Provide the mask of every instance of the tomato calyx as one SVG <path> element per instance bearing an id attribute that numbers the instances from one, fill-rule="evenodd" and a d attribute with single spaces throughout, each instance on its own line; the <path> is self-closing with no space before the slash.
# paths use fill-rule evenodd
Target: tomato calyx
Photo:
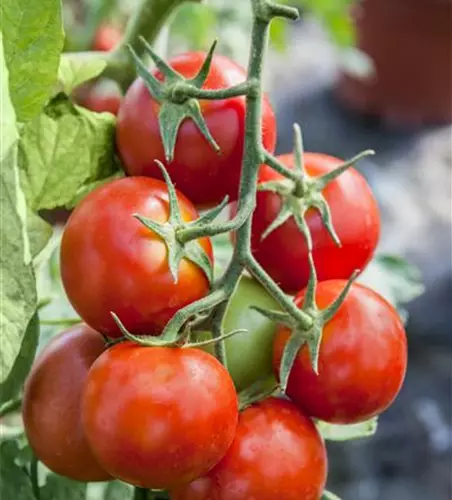
<path id="1" fill-rule="evenodd" d="M 311 251 L 309 254 L 310 276 L 303 302 L 302 309 L 312 320 L 311 324 L 307 329 L 304 325 L 300 325 L 294 317 L 284 312 L 263 310 L 262 308 L 252 307 L 267 317 L 281 324 L 288 326 L 292 331 L 291 335 L 285 347 L 282 358 L 279 373 L 281 391 L 285 392 L 288 384 L 289 376 L 296 358 L 299 352 L 304 345 L 308 346 L 313 371 L 317 374 L 319 373 L 318 366 L 320 348 L 324 327 L 335 315 L 343 303 L 351 286 L 359 274 L 358 269 L 353 273 L 343 290 L 339 295 L 327 308 L 320 310 L 317 305 L 316 300 L 317 277 L 314 263 Z"/>
<path id="2" fill-rule="evenodd" d="M 142 335 L 135 335 L 128 331 L 126 327 L 115 313 L 111 312 L 112 316 L 124 337 L 107 342 L 107 346 L 111 347 L 117 344 L 128 340 L 142 346 L 149 347 L 163 347 L 186 348 L 197 348 L 206 346 L 216 344 L 236 335 L 247 333 L 246 329 L 237 329 L 213 338 L 201 341 L 192 342 L 190 339 L 192 335 L 192 325 L 189 321 L 179 334 L 173 338 L 169 338 L 162 334 L 158 336 Z"/>
<path id="3" fill-rule="evenodd" d="M 178 237 L 178 232 L 188 225 L 183 221 L 174 186 L 166 169 L 158 160 L 156 162 L 162 171 L 168 189 L 169 209 L 169 216 L 167 222 L 163 223 L 159 223 L 155 221 L 136 213 L 132 215 L 141 222 L 146 227 L 162 238 L 166 245 L 168 254 L 168 263 L 171 274 L 175 283 L 178 283 L 178 274 L 181 261 L 185 259 L 194 263 L 205 273 L 210 285 L 213 281 L 213 266 L 208 256 L 200 244 L 197 239 L 185 241 Z M 213 209 L 214 216 L 218 212 L 218 206 Z"/>
<path id="4" fill-rule="evenodd" d="M 249 387 L 243 390 L 239 394 L 239 410 L 242 411 L 256 403 L 257 403 L 272 396 L 277 396 L 279 392 L 279 384 L 275 383 L 274 379 L 268 377 L 263 379 L 258 380 Z"/>
<path id="5" fill-rule="evenodd" d="M 173 161 L 176 142 L 179 129 L 185 119 L 189 118 L 193 120 L 201 133 L 215 151 L 220 152 L 220 148 L 210 132 L 202 114 L 200 105 L 198 100 L 189 96 L 188 89 L 201 89 L 206 80 L 209 73 L 216 42 L 213 43 L 200 70 L 196 76 L 190 79 L 186 79 L 157 55 L 145 39 L 141 37 L 141 41 L 157 68 L 166 79 L 162 82 L 152 75 L 133 49 L 129 47 L 133 59 L 135 63 L 138 75 L 144 80 L 145 84 L 153 98 L 160 104 L 159 117 L 160 132 L 164 148 L 165 158 L 168 163 Z"/>
<path id="6" fill-rule="evenodd" d="M 295 167 L 288 177 L 278 180 L 263 182 L 258 187 L 258 191 L 268 191 L 278 194 L 282 200 L 281 210 L 273 221 L 262 234 L 262 239 L 264 239 L 288 220 L 293 217 L 299 230 L 304 236 L 307 244 L 308 250 L 312 250 L 312 239 L 306 219 L 307 212 L 311 209 L 317 209 L 326 228 L 337 247 L 342 245 L 333 225 L 330 207 L 322 192 L 327 185 L 365 156 L 373 155 L 374 151 L 366 150 L 345 162 L 334 170 L 320 177 L 310 177 L 305 170 L 303 158 L 303 147 L 301 131 L 299 125 L 294 124 L 294 159 Z M 283 172 L 286 168 L 282 167 L 279 171 Z"/>

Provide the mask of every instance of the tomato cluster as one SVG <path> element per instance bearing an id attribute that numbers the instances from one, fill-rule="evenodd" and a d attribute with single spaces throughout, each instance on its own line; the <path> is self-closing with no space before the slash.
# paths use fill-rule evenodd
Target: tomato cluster
<path id="1" fill-rule="evenodd" d="M 166 161 L 158 121 L 160 103 L 153 98 L 140 77 L 130 87 L 120 107 L 117 125 L 117 146 L 128 176 L 96 188 L 77 206 L 66 224 L 61 245 L 61 274 L 69 300 L 84 322 L 60 334 L 41 352 L 26 382 L 23 413 L 27 436 L 38 458 L 56 472 L 77 480 L 96 481 L 117 478 L 140 487 L 169 490 L 172 500 L 319 500 L 325 486 L 327 471 L 326 449 L 314 419 L 343 424 L 357 423 L 379 414 L 389 406 L 399 391 L 406 371 L 407 351 L 405 331 L 395 309 L 379 295 L 362 285 L 354 284 L 336 314 L 325 325 L 320 347 L 318 374 L 314 371 L 308 346 L 300 348 L 290 372 L 285 396 L 268 397 L 239 409 L 238 392 L 259 381 L 279 379 L 281 360 L 292 329 L 276 325 L 250 306 L 276 310 L 279 305 L 256 280 L 243 275 L 230 302 L 223 326 L 229 331 L 245 328 L 248 332 L 225 340 L 229 371 L 212 355 L 212 346 L 152 344 L 179 310 L 207 296 L 212 285 L 204 269 L 184 254 L 179 263 L 176 280 L 169 266 L 169 245 L 149 224 L 167 228 L 172 206 L 169 188 L 154 160 L 162 161 L 175 184 L 181 224 L 198 220 L 197 209 L 219 203 L 225 195 L 237 201 L 243 152 L 246 103 L 243 97 L 201 103 L 203 115 L 223 154 L 214 153 L 198 128 L 189 119 L 181 125 L 172 162 Z M 371 258 L 378 242 L 380 220 L 377 205 L 363 176 L 351 168 L 327 184 L 321 193 L 329 205 L 332 221 L 342 245 L 337 247 L 314 205 L 304 216 L 312 236 L 313 255 L 320 281 L 315 296 L 318 311 L 324 310 L 337 299 L 355 269 L 363 269 Z M 295 305 L 303 307 L 310 272 L 308 247 L 292 216 L 268 235 L 263 234 L 280 212 L 283 201 L 278 192 L 260 190 L 252 220 L 251 251 L 258 262 L 286 293 L 296 293 Z M 215 56 L 204 88 L 220 89 L 245 81 L 246 72 L 224 56 Z M 343 163 L 337 158 L 307 152 L 304 156 L 305 172 L 315 180 Z M 276 123 L 269 101 L 265 98 L 263 108 L 262 144 L 270 153 L 275 149 Z M 187 78 L 195 76 L 206 54 L 190 53 L 172 59 L 169 64 Z M 261 186 L 284 178 L 267 166 L 261 166 L 259 180 Z M 203 236 L 194 242 L 213 267 L 212 242 Z M 189 335 L 192 342 L 211 337 L 207 323 Z M 124 330 L 149 341 L 149 346 L 121 338 Z M 294 155 L 284 155 L 278 160 L 289 168 L 294 168 Z"/>

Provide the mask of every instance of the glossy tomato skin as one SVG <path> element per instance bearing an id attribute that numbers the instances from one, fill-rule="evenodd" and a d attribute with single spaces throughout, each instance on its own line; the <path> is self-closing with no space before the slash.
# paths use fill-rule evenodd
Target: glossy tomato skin
<path id="1" fill-rule="evenodd" d="M 110 475 L 100 466 L 89 447 L 81 421 L 81 398 L 83 389 L 90 367 L 104 350 L 105 342 L 101 335 L 83 323 L 72 327 L 52 339 L 37 358 L 34 363 L 25 384 L 22 411 L 25 430 L 30 445 L 39 460 L 55 473 L 79 481 L 104 481 L 110 479 Z"/>
<path id="2" fill-rule="evenodd" d="M 290 375 L 286 393 L 294 403 L 311 416 L 328 422 L 340 424 L 351 424 L 366 420 L 382 412 L 389 407 L 399 392 L 404 380 L 407 364 L 407 344 L 405 330 L 397 312 L 388 302 L 375 292 L 360 284 L 354 284 L 339 311 L 325 327 L 320 349 L 318 377 L 312 370 L 307 348 L 303 347 L 296 359 Z M 339 295 L 346 282 L 342 280 L 332 280 L 319 283 L 316 296 L 320 310 L 326 307 Z M 288 328 L 280 327 L 275 340 L 274 349 L 274 370 L 277 377 L 283 351 L 290 334 Z M 304 295 L 304 291 L 296 297 L 296 303 L 301 305 Z"/>
<path id="3" fill-rule="evenodd" d="M 290 401 L 274 398 L 269 398 L 244 410 L 240 415 L 236 436 L 232 445 L 223 459 L 210 473 L 188 485 L 173 489 L 171 493 L 171 500 L 248 500 L 252 499 L 265 500 L 319 500 L 325 484 L 327 471 L 327 457 L 323 441 L 311 420 L 302 413 Z"/>
<path id="4" fill-rule="evenodd" d="M 225 333 L 240 329 L 247 331 L 225 339 L 228 369 L 238 391 L 242 390 L 250 386 L 255 381 L 268 379 L 269 386 L 276 382 L 273 376 L 272 363 L 273 342 L 276 332 L 276 324 L 257 311 L 250 309 L 253 305 L 269 310 L 279 310 L 280 306 L 263 287 L 254 279 L 244 275 L 240 280 L 237 288 L 229 304 L 225 317 L 223 325 Z M 200 348 L 208 352 L 214 353 L 213 344 Z M 203 339 L 211 338 L 211 333 L 202 333 L 198 338 Z"/>
<path id="5" fill-rule="evenodd" d="M 219 101 L 201 101 L 201 108 L 208 127 L 221 149 L 221 154 L 216 153 L 200 132 L 192 120 L 186 120 L 180 128 L 176 144 L 174 160 L 170 164 L 166 163 L 158 122 L 159 105 L 150 95 L 142 79 L 138 78 L 127 91 L 118 115 L 116 142 L 128 175 L 144 175 L 158 178 L 162 177 L 161 171 L 155 163 L 156 158 L 164 163 L 177 187 L 197 205 L 209 206 L 218 203 L 228 194 L 232 199 L 237 198 L 243 152 L 245 112 L 245 100 L 242 96 Z M 208 89 L 220 89 L 239 84 L 247 78 L 245 70 L 224 56 L 214 55 L 210 72 L 204 87 Z M 192 52 L 172 58 L 168 63 L 184 77 L 193 77 L 199 70 L 206 56 L 204 52 Z M 276 120 L 268 99 L 264 97 L 263 108 L 263 125 L 262 138 L 264 147 L 272 153 L 276 142 Z"/>
<path id="6" fill-rule="evenodd" d="M 102 51 L 106 52 L 111 51 L 116 47 L 121 40 L 122 36 L 121 30 L 115 26 L 108 24 L 103 24 L 97 29 L 92 45 L 92 49 L 96 51 Z"/>
<path id="7" fill-rule="evenodd" d="M 72 305 L 86 323 L 98 331 L 110 337 L 120 337 L 120 332 L 111 315 L 111 311 L 115 312 L 130 332 L 137 334 L 158 334 L 177 310 L 207 294 L 209 289 L 208 279 L 200 268 L 191 262 L 182 259 L 179 269 L 178 282 L 174 282 L 169 270 L 165 243 L 132 215 L 137 213 L 156 221 L 166 222 L 169 212 L 167 189 L 163 182 L 152 178 L 135 177 L 120 179 L 101 186 L 84 198 L 71 215 L 64 230 L 61 247 L 61 274 L 65 290 Z M 188 221 L 197 218 L 196 210 L 186 197 L 178 193 L 179 206 L 184 220 Z M 201 243 L 208 256 L 212 259 L 211 241 L 203 237 Z"/>
<path id="8" fill-rule="evenodd" d="M 105 352 L 92 367 L 85 388 L 82 411 L 84 427 L 91 446 L 100 463 L 115 477 L 138 486 L 150 488 L 166 488 L 182 482 L 188 482 L 206 473 L 224 456 L 234 437 L 238 418 L 238 402 L 233 383 L 224 367 L 211 355 L 197 349 L 187 348 L 144 347 L 126 342 L 117 345 Z"/>
<path id="9" fill-rule="evenodd" d="M 378 242 L 380 233 L 380 217 L 378 207 L 369 186 L 363 176 L 356 170 L 351 168 L 325 187 L 323 193 L 331 209 L 333 225 L 342 243 L 341 247 L 336 246 L 326 229 L 317 210 L 311 209 L 306 216 L 313 243 L 313 257 L 315 262 L 319 280 L 338 279 L 348 279 L 356 269 L 363 270 L 372 257 Z M 293 217 L 262 240 L 262 235 L 279 213 L 281 206 L 281 199 L 278 194 L 260 190 L 257 195 L 257 206 L 253 216 L 252 237 L 252 251 L 254 256 L 276 282 L 288 293 L 295 294 L 307 285 L 309 277 L 308 252 L 304 237 L 297 227 Z M 343 162 L 336 158 L 322 154 L 306 152 L 304 156 L 305 168 L 308 174 L 313 177 L 320 176 L 338 167 Z M 281 179 L 281 175 L 264 165 L 260 172 L 259 182 L 264 183 L 272 180 Z M 280 162 L 293 169 L 293 154 L 279 156 Z"/>

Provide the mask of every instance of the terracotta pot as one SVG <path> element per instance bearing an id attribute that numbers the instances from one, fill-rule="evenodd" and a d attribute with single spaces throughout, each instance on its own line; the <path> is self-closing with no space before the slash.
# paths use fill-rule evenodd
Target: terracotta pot
<path id="1" fill-rule="evenodd" d="M 347 74 L 342 74 L 338 82 L 337 91 L 340 98 L 350 107 L 366 113 L 379 115 L 388 120 L 410 124 L 431 123 L 452 123 L 452 0 L 363 0 L 355 9 L 353 15 L 357 29 L 359 48 L 370 56 L 375 66 L 375 74 L 364 79 Z"/>

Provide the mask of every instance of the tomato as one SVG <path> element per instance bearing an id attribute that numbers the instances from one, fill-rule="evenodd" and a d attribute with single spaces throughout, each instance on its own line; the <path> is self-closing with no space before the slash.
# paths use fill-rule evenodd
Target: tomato
<path id="1" fill-rule="evenodd" d="M 113 25 L 107 24 L 102 24 L 96 31 L 94 39 L 92 45 L 92 50 L 105 52 L 113 50 L 116 46 L 122 39 L 122 33 L 120 29 Z"/>
<path id="2" fill-rule="evenodd" d="M 232 445 L 221 462 L 205 476 L 190 484 L 173 489 L 171 493 L 171 500 L 276 500 L 319 500 L 325 484 L 327 471 L 327 458 L 324 444 L 312 421 L 298 410 L 291 402 L 282 399 L 270 398 L 244 410 L 240 416 L 235 438 Z"/>
<path id="3" fill-rule="evenodd" d="M 144 347 L 128 342 L 117 345 L 105 352 L 92 367 L 85 388 L 82 410 L 84 427 L 89 441 L 98 460 L 112 476 L 135 485 L 148 488 L 167 488 L 182 482 L 188 482 L 206 473 L 223 457 L 233 440 L 238 418 L 238 402 L 233 383 L 225 368 L 211 355 L 198 349 L 188 348 Z"/>
<path id="4" fill-rule="evenodd" d="M 338 279 L 348 279 L 355 269 L 363 270 L 372 257 L 379 239 L 380 229 L 380 217 L 377 204 L 365 179 L 357 170 L 351 168 L 329 184 L 323 189 L 323 194 L 331 209 L 333 225 L 342 244 L 338 248 L 327 231 L 317 210 L 311 208 L 305 216 L 311 232 L 313 244 L 313 257 L 315 262 L 319 280 Z M 305 240 L 292 217 L 262 240 L 262 235 L 279 213 L 281 208 L 281 195 L 267 191 L 260 191 L 257 195 L 257 204 L 252 223 L 252 253 L 273 279 L 288 293 L 296 293 L 306 286 L 309 278 L 308 252 Z M 314 153 L 304 153 L 304 159 L 306 172 L 313 177 L 320 176 L 338 167 L 343 161 L 326 155 Z M 283 178 L 268 166 L 263 166 L 260 172 L 259 182 L 262 183 Z M 280 162 L 293 169 L 293 154 L 279 156 Z"/>
<path id="5" fill-rule="evenodd" d="M 228 369 L 238 391 L 248 387 L 255 381 L 269 378 L 269 385 L 276 382 L 272 374 L 272 360 L 273 342 L 276 331 L 275 323 L 260 313 L 251 309 L 250 306 L 258 306 L 265 309 L 280 310 L 279 305 L 257 281 L 244 275 L 240 280 L 238 287 L 231 300 L 224 321 L 224 331 L 229 332 L 243 328 L 247 332 L 238 334 L 225 340 Z M 211 333 L 199 333 L 199 339 L 211 338 Z M 210 345 L 202 348 L 208 352 L 214 352 L 214 347 Z"/>
<path id="6" fill-rule="evenodd" d="M 47 345 L 35 361 L 25 383 L 22 410 L 25 431 L 30 445 L 37 457 L 53 472 L 72 479 L 82 481 L 103 481 L 110 478 L 109 474 L 101 467 L 91 452 L 81 422 L 81 398 L 84 385 L 91 365 L 104 351 L 105 342 L 101 335 L 84 324 L 79 324 L 54 337 Z"/>
<path id="7" fill-rule="evenodd" d="M 169 205 L 166 185 L 159 180 L 141 177 L 119 179 L 101 186 L 84 198 L 71 215 L 64 230 L 61 247 L 61 274 L 65 290 L 72 305 L 85 322 L 98 331 L 111 337 L 120 337 L 120 332 L 111 315 L 111 311 L 115 312 L 130 332 L 137 334 L 158 334 L 177 310 L 206 295 L 210 289 L 207 277 L 197 265 L 183 258 L 180 264 L 177 284 L 169 271 L 166 244 L 153 232 L 132 216 L 135 212 L 155 221 L 164 222 L 168 219 Z M 188 199 L 178 192 L 178 200 L 183 220 L 190 221 L 197 217 L 196 211 Z M 203 238 L 199 241 L 212 261 L 212 247 L 209 239 Z"/>
<path id="8" fill-rule="evenodd" d="M 118 112 L 122 98 L 122 95 L 118 85 L 114 81 L 104 79 L 93 84 L 88 84 L 77 90 L 75 97 L 76 102 L 82 106 L 92 111 L 100 113 L 103 112 L 108 112 L 116 116 Z"/>
<path id="9" fill-rule="evenodd" d="M 232 199 L 237 198 L 243 152 L 245 115 L 246 109 L 244 97 L 231 98 L 226 100 L 201 102 L 202 111 L 208 127 L 221 149 L 221 154 L 217 153 L 206 140 L 192 120 L 186 120 L 180 128 L 176 144 L 174 160 L 169 165 L 165 163 L 165 157 L 159 129 L 158 116 L 160 106 L 151 96 L 142 79 L 138 77 L 128 90 L 119 111 L 117 126 L 117 145 L 127 173 L 131 175 L 143 175 L 161 178 L 161 172 L 155 163 L 156 158 L 164 163 L 177 187 L 197 205 L 210 205 L 218 203 L 228 194 Z M 215 55 L 204 87 L 208 89 L 220 89 L 239 84 L 247 78 L 245 70 L 224 56 Z M 182 75 L 189 78 L 196 75 L 207 55 L 201 52 L 191 52 L 172 58 L 168 63 Z M 268 100 L 264 97 L 262 138 L 264 147 L 272 153 L 276 140 L 276 123 L 274 113 Z"/>
<path id="10" fill-rule="evenodd" d="M 331 321 L 325 326 L 319 354 L 319 376 L 315 374 L 311 368 L 310 357 L 306 346 L 300 350 L 290 374 L 286 394 L 302 409 L 310 416 L 329 422 L 341 424 L 350 424 L 366 420 L 384 411 L 393 402 L 401 387 L 405 376 L 407 363 L 407 341 L 403 325 L 395 309 L 377 293 L 362 285 L 354 284 L 341 307 Z M 332 280 L 319 283 L 316 295 L 319 308 L 324 309 L 340 294 L 346 282 L 342 280 Z M 288 328 L 282 327 L 278 331 L 274 346 L 274 371 L 278 374 L 282 354 L 290 334 Z M 296 303 L 301 305 L 304 295 L 304 291 L 296 297 Z"/>

